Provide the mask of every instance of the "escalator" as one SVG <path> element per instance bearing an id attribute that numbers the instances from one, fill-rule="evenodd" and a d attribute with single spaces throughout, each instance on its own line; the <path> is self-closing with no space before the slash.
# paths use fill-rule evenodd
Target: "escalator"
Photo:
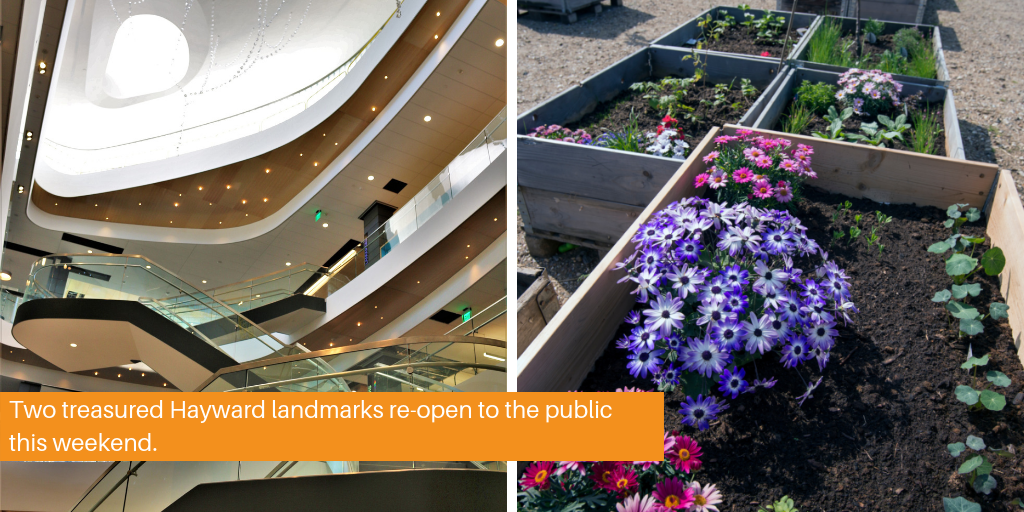
<path id="1" fill-rule="evenodd" d="M 73 508 L 70 512 L 178 512 L 284 510 L 297 512 L 354 511 L 388 509 L 430 511 L 504 511 L 506 506 L 505 483 L 507 469 L 504 462 L 358 462 L 354 461 L 208 462 L 136 462 L 115 462 Z"/>
<path id="2" fill-rule="evenodd" d="M 288 345 L 220 300 L 185 281 L 148 259 L 140 256 L 78 254 L 49 256 L 36 262 L 30 271 L 28 286 L 14 316 L 12 334 L 19 343 L 65 371 L 78 372 L 143 362 L 179 389 L 192 390 L 220 369 L 249 361 L 301 354 L 309 351 L 298 344 Z M 324 368 L 324 363 L 317 358 L 306 358 L 301 364 L 313 371 Z M 341 381 L 339 390 L 348 390 Z"/>

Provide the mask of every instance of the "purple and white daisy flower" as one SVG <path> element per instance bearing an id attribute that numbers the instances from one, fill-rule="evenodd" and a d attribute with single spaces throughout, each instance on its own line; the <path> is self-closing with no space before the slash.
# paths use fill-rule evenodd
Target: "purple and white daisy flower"
<path id="1" fill-rule="evenodd" d="M 831 350 L 834 345 L 836 336 L 839 336 L 834 322 L 821 322 L 813 325 L 804 331 L 808 341 L 816 347 L 826 351 Z"/>
<path id="2" fill-rule="evenodd" d="M 804 337 L 800 336 L 791 336 L 789 343 L 784 345 L 782 352 L 782 356 L 781 360 L 786 368 L 793 368 L 806 360 L 810 355 L 810 348 Z"/>
<path id="3" fill-rule="evenodd" d="M 708 339 L 698 340 L 691 337 L 688 341 L 688 345 L 683 351 L 682 363 L 685 369 L 691 371 L 698 373 L 708 378 L 713 374 L 721 373 L 725 366 L 731 359 L 730 355 L 720 350 L 717 344 Z"/>
<path id="4" fill-rule="evenodd" d="M 680 268 L 675 266 L 672 271 L 666 274 L 666 278 L 672 283 L 672 287 L 677 291 L 681 298 L 685 299 L 691 294 L 696 294 L 698 291 L 698 285 L 704 284 L 704 272 L 695 267 L 688 267 L 686 263 Z"/>
<path id="5" fill-rule="evenodd" d="M 673 329 L 681 329 L 685 318 L 685 314 L 681 312 L 684 303 L 677 297 L 667 294 L 665 295 L 658 295 L 655 302 L 650 309 L 642 311 L 647 317 L 646 324 L 650 329 L 660 331 L 662 337 L 666 337 L 671 333 Z"/>
<path id="6" fill-rule="evenodd" d="M 720 385 L 719 389 L 724 394 L 734 399 L 741 393 L 745 392 L 748 387 L 748 383 L 744 380 L 745 374 L 745 370 L 739 369 L 735 372 L 730 372 L 727 368 L 722 374 L 718 381 Z"/>
<path id="7" fill-rule="evenodd" d="M 649 372 L 652 374 L 657 373 L 662 361 L 659 357 L 664 353 L 664 350 L 658 349 L 654 350 L 642 349 L 628 355 L 629 362 L 627 364 L 627 368 L 632 376 L 638 378 L 647 378 Z"/>
<path id="8" fill-rule="evenodd" d="M 720 412 L 728 408 L 727 404 L 719 404 L 715 398 L 711 396 L 705 397 L 699 394 L 696 400 L 691 397 L 686 397 L 686 402 L 681 405 L 680 413 L 683 417 L 683 423 L 697 428 L 703 431 L 709 427 L 709 422 L 715 420 Z"/>
<path id="9" fill-rule="evenodd" d="M 752 353 L 757 352 L 762 354 L 770 350 L 775 344 L 778 334 L 771 326 L 771 322 L 767 314 L 758 318 L 752 311 L 749 316 L 750 320 L 742 323 L 745 332 L 744 339 L 746 352 Z"/>
<path id="10" fill-rule="evenodd" d="M 742 346 L 742 341 L 747 334 L 743 325 L 731 320 L 720 323 L 711 327 L 708 332 L 711 339 L 718 343 L 719 347 L 727 351 L 739 350 Z"/>

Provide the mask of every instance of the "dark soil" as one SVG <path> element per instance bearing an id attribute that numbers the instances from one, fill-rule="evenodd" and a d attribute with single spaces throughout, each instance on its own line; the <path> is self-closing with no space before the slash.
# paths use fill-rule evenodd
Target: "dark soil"
<path id="1" fill-rule="evenodd" d="M 769 57 L 780 58 L 783 54 L 783 42 L 769 42 L 757 39 L 755 32 L 751 32 L 745 27 L 736 26 L 730 28 L 721 34 L 717 40 L 709 39 L 707 45 L 707 49 L 722 52 L 762 56 L 762 52 L 769 52 Z M 797 35 L 794 29 L 786 53 L 790 51 L 795 44 Z"/>
<path id="2" fill-rule="evenodd" d="M 816 131 L 823 133 L 828 133 L 830 123 L 816 113 L 812 113 L 808 126 L 800 134 L 810 136 Z M 877 122 L 876 118 L 853 115 L 843 122 L 844 132 L 851 134 L 860 133 L 860 125 L 865 122 Z M 939 120 L 943 119 L 943 109 L 941 104 L 925 104 L 910 106 L 910 112 L 922 112 L 927 110 Z M 914 152 L 910 145 L 912 134 L 910 129 L 903 133 L 908 145 L 896 139 L 886 143 L 889 148 Z M 945 137 L 944 132 L 939 134 L 936 144 L 936 156 L 946 156 Z M 782 132 L 782 118 L 781 116 L 774 129 Z M 895 118 L 896 114 L 890 114 L 889 118 Z M 906 122 L 913 124 L 912 117 Z"/>
<path id="3" fill-rule="evenodd" d="M 679 121 L 678 128 L 684 135 L 684 140 L 693 147 L 700 143 L 712 127 L 721 126 L 738 121 L 758 97 L 743 97 L 738 79 L 726 96 L 726 100 L 719 106 L 701 105 L 702 100 L 714 101 L 715 92 L 714 84 L 708 82 L 706 86 L 699 83 L 693 84 L 686 95 L 684 104 L 693 108 L 702 118 L 697 124 L 679 115 L 675 116 Z M 656 131 L 664 116 L 651 107 L 641 93 L 627 89 L 611 100 L 602 103 L 592 112 L 576 123 L 569 125 L 571 129 L 583 128 L 595 138 L 606 132 L 622 131 L 629 123 L 631 113 L 638 115 L 638 127 L 643 133 Z M 736 110 L 731 106 L 736 103 L 742 104 L 742 108 Z"/>
<path id="4" fill-rule="evenodd" d="M 893 222 L 879 228 L 885 249 L 880 257 L 861 240 L 848 247 L 845 241 L 831 248 L 830 255 L 850 274 L 854 301 L 861 310 L 854 325 L 840 328 L 840 338 L 815 396 L 800 408 L 794 400 L 806 387 L 796 373 L 771 364 L 779 383 L 771 390 L 741 395 L 710 429 L 695 435 L 707 455 L 698 480 L 717 484 L 726 498 L 722 511 L 750 511 L 788 494 L 802 512 L 871 510 L 878 511 L 943 511 L 941 498 L 963 496 L 990 511 L 1011 511 L 1010 501 L 1024 495 L 1024 403 L 1012 403 L 1023 390 L 1024 375 L 1007 322 L 985 321 L 985 332 L 970 339 L 975 355 L 989 354 L 990 364 L 983 369 L 1002 371 L 1012 379 L 1010 387 L 998 390 L 1008 398 L 1003 412 L 971 412 L 953 396 L 956 385 L 973 383 L 960 365 L 966 359 L 967 344 L 957 339 L 957 327 L 949 327 L 944 307 L 929 300 L 934 293 L 950 285 L 941 256 L 925 252 L 928 245 L 947 236 L 942 209 L 909 205 L 888 205 L 810 190 L 794 210 L 818 242 L 828 245 L 831 216 L 840 202 L 850 200 L 855 206 L 839 222 L 847 232 L 855 214 L 862 213 L 864 233 L 875 227 L 875 210 L 893 216 Z M 990 448 L 1015 447 L 1012 460 L 988 453 L 999 487 L 989 496 L 977 494 L 956 470 L 967 457 L 951 458 L 945 445 L 964 441 L 969 434 L 982 437 Z M 651 382 L 633 379 L 626 370 L 626 352 L 611 343 L 579 390 L 607 392 L 626 385 L 652 389 Z M 682 426 L 678 411 L 683 395 L 666 395 L 665 429 L 694 431 Z M 996 279 L 982 276 L 983 293 L 971 303 L 984 304 L 1001 300 Z M 804 378 L 817 379 L 817 366 L 803 368 Z M 983 223 L 964 231 L 980 235 Z"/>

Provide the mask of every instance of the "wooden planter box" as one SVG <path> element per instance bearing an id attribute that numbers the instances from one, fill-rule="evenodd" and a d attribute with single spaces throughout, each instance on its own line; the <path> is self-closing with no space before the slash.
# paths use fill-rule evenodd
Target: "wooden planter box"
<path id="1" fill-rule="evenodd" d="M 735 7 L 718 6 L 707 10 L 652 42 L 652 45 L 668 47 L 691 47 L 695 45 L 689 41 L 701 38 L 701 29 L 698 25 L 699 21 L 710 13 L 713 19 L 720 17 L 719 11 L 725 10 L 739 22 L 744 21 L 743 11 Z M 810 29 L 817 17 L 811 14 L 797 13 L 794 17 L 792 26 L 791 41 L 798 37 L 797 28 L 808 28 L 806 35 L 810 33 Z M 787 57 L 788 60 L 795 59 L 802 49 L 807 40 L 806 36 L 799 40 Z M 776 15 L 784 17 L 788 24 L 790 17 L 790 11 L 769 11 Z M 751 8 L 749 12 L 759 19 L 763 17 L 765 11 Z M 755 55 L 751 57 L 766 59 L 777 63 L 779 59 L 774 57 L 762 57 Z M 730 55 L 749 55 L 721 52 L 715 52 L 711 53 L 724 53 Z"/>
<path id="2" fill-rule="evenodd" d="M 944 208 L 953 203 L 966 203 L 986 210 L 988 217 L 987 233 L 1003 250 L 1007 260 L 1001 279 L 1001 291 L 1009 307 L 1009 320 L 1020 358 L 1024 364 L 1024 284 L 1015 278 L 1024 274 L 1024 243 L 1020 240 L 1024 229 L 1024 211 L 1009 171 L 1000 171 L 996 165 L 931 156 L 759 130 L 772 136 L 782 136 L 796 143 L 812 144 L 815 148 L 814 167 L 820 176 L 812 185 L 831 192 L 888 203 L 913 203 Z M 635 296 L 630 295 L 630 283 L 616 283 L 622 274 L 610 272 L 612 266 L 632 253 L 631 239 L 643 222 L 673 201 L 696 193 L 693 183 L 695 176 L 706 169 L 701 158 L 715 148 L 711 139 L 718 134 L 717 130 L 710 133 L 624 234 L 552 320 L 518 359 L 518 390 L 527 392 L 576 390 L 613 337 L 624 316 L 635 305 Z M 729 135 L 740 127 L 728 124 L 723 131 Z"/>
<path id="3" fill-rule="evenodd" d="M 541 269 L 518 267 L 517 272 L 517 340 L 518 350 L 517 355 L 521 355 L 537 335 L 555 315 L 559 309 L 559 305 L 556 293 L 547 273 Z"/>
<path id="4" fill-rule="evenodd" d="M 752 126 L 760 130 L 770 130 L 774 128 L 780 117 L 786 113 L 787 106 L 794 97 L 796 88 L 805 80 L 815 83 L 825 82 L 836 84 L 839 78 L 838 72 L 801 68 L 790 68 L 781 79 L 773 96 Z M 908 95 L 921 92 L 925 101 L 932 102 L 942 102 L 946 156 L 952 158 L 964 160 L 965 155 L 952 92 L 942 86 L 929 86 L 901 81 L 904 85 L 903 94 Z"/>
<path id="5" fill-rule="evenodd" d="M 578 18 L 576 13 L 590 9 L 596 14 L 602 12 L 601 0 L 517 0 L 517 6 L 519 9 L 546 14 L 551 14 L 559 16 L 564 23 L 575 23 Z M 623 0 L 610 0 L 610 6 L 622 6 Z"/>
<path id="6" fill-rule="evenodd" d="M 944 58 L 940 32 L 937 26 L 885 21 L 884 35 L 893 34 L 902 28 L 917 28 L 924 35 L 930 34 L 936 59 L 936 79 L 929 79 L 905 75 L 894 74 L 893 76 L 896 80 L 907 83 L 914 83 L 926 85 L 940 85 L 947 86 L 949 82 L 949 75 Z M 850 69 L 844 67 L 829 65 L 807 61 L 808 45 L 814 33 L 826 19 L 840 19 L 844 30 L 852 33 L 856 26 L 856 19 L 847 17 L 826 16 L 817 18 L 805 37 L 804 45 L 800 48 L 800 52 L 796 55 L 791 64 L 797 67 L 833 71 L 841 73 Z M 862 17 L 862 30 L 864 22 L 871 18 Z"/>
<path id="7" fill-rule="evenodd" d="M 525 136 L 538 126 L 554 124 L 565 125 L 578 121 L 604 101 L 612 99 L 635 82 L 673 76 L 692 76 L 694 63 L 681 57 L 692 54 L 690 50 L 650 46 L 635 53 L 519 116 L 517 120 L 518 172 L 517 203 L 527 234 L 602 250 L 610 248 L 679 167 L 681 160 Z M 763 93 L 737 123 L 751 126 L 777 86 L 777 63 L 758 58 L 717 53 L 707 53 L 708 81 L 716 83 L 729 82 L 737 78 L 748 78 Z"/>

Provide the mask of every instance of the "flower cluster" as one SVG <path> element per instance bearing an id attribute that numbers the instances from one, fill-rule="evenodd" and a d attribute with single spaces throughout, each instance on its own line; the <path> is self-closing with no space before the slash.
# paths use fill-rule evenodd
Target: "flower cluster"
<path id="1" fill-rule="evenodd" d="M 893 80 L 892 74 L 874 70 L 867 71 L 858 69 L 852 69 L 840 75 L 838 83 L 840 89 L 835 96 L 842 105 L 852 107 L 855 113 L 859 115 L 884 113 L 902 105 L 900 95 L 903 85 Z"/>
<path id="2" fill-rule="evenodd" d="M 646 152 L 653 155 L 678 159 L 685 159 L 689 145 L 683 140 L 683 135 L 678 128 L 678 120 L 669 116 L 667 114 L 657 128 L 657 132 L 647 132 L 646 136 L 650 144 L 645 148 Z"/>
<path id="3" fill-rule="evenodd" d="M 623 461 L 589 462 L 580 461 L 536 462 L 527 467 L 520 481 L 519 510 L 534 511 L 577 510 L 574 506 L 586 504 L 588 509 L 612 512 L 663 512 L 676 511 L 699 512 L 718 512 L 718 507 L 722 502 L 722 495 L 713 484 L 703 485 L 695 479 L 695 474 L 703 465 L 701 447 L 690 437 L 666 432 L 664 438 L 664 459 L 660 461 Z"/>
<path id="4" fill-rule="evenodd" d="M 704 162 L 710 166 L 707 172 L 699 174 L 695 179 L 695 186 L 699 188 L 707 186 L 716 192 L 717 200 L 728 202 L 746 201 L 753 205 L 765 207 L 781 203 L 788 203 L 796 197 L 804 180 L 818 177 L 811 167 L 812 147 L 799 143 L 795 149 L 790 149 L 792 142 L 783 138 L 776 139 L 759 136 L 750 130 L 740 129 L 735 136 L 723 135 L 715 138 L 717 149 L 704 156 Z"/>
<path id="5" fill-rule="evenodd" d="M 527 136 L 580 144 L 589 145 L 593 143 L 592 136 L 582 129 L 579 129 L 574 131 L 556 124 L 550 125 L 541 125 L 535 128 L 533 132 L 529 133 Z"/>
<path id="6" fill-rule="evenodd" d="M 637 286 L 632 292 L 646 308 L 637 308 L 625 318 L 632 331 L 617 341 L 617 347 L 629 351 L 627 369 L 636 378 L 652 378 L 660 390 L 669 392 L 681 386 L 688 396 L 680 409 L 684 423 L 703 430 L 727 405 L 709 392 L 716 384 L 722 396 L 731 398 L 775 385 L 775 378 L 760 378 L 755 360 L 770 356 L 791 370 L 814 360 L 823 371 L 837 337 L 837 320 L 848 322 L 857 310 L 852 302 L 848 277 L 807 234 L 800 220 L 785 211 L 762 209 L 743 203 L 731 206 L 698 198 L 686 198 L 653 215 L 634 236 L 635 252 L 612 269 L 628 271 L 619 282 L 632 281 Z M 793 265 L 796 258 L 803 258 L 807 263 L 819 253 L 824 262 L 809 274 Z M 754 362 L 752 371 L 742 366 Z"/>

